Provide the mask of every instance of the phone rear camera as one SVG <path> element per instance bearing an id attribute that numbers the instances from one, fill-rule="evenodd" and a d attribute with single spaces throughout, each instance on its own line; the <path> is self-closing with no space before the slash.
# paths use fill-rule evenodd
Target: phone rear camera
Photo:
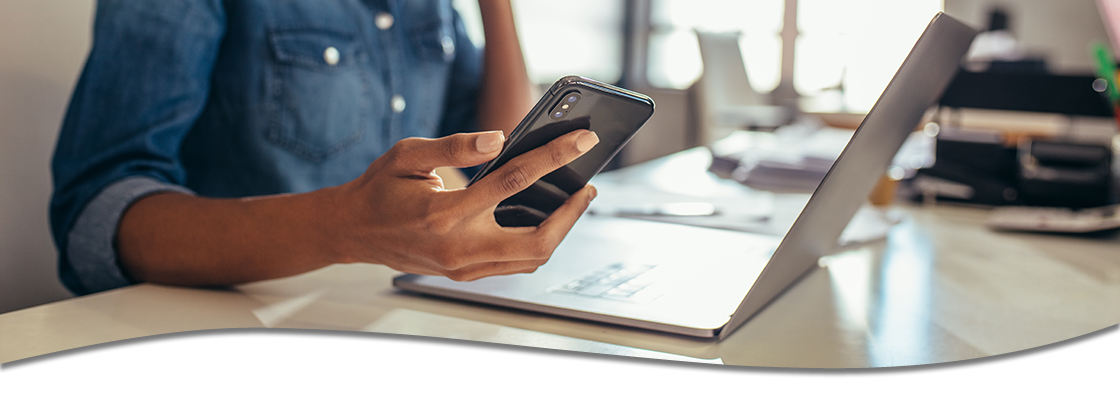
<path id="1" fill-rule="evenodd" d="M 560 119 L 566 116 L 569 112 L 574 110 L 578 105 L 582 98 L 581 93 L 572 90 L 571 92 L 565 93 L 559 103 L 555 105 L 549 116 L 553 119 Z"/>

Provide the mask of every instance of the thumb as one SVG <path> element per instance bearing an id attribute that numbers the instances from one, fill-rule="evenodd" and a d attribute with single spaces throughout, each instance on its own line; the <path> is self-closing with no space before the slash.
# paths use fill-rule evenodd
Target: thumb
<path id="1" fill-rule="evenodd" d="M 437 139 L 406 139 L 400 143 L 407 141 L 412 142 L 400 149 L 404 154 L 399 154 L 408 160 L 411 167 L 426 171 L 432 170 L 439 167 L 467 167 L 481 164 L 490 160 L 498 155 L 506 138 L 501 130 L 470 133 L 460 133 Z"/>

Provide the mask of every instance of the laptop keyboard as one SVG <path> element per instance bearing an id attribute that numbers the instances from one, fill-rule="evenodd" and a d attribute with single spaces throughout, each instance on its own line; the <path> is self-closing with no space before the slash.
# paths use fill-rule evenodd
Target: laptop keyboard
<path id="1" fill-rule="evenodd" d="M 586 273 L 570 281 L 556 286 L 548 291 L 553 292 L 565 292 L 585 296 L 644 302 L 651 300 L 660 294 L 647 290 L 656 280 L 655 274 L 648 274 L 657 266 L 645 264 L 623 264 L 619 263 Z"/>
<path id="2" fill-rule="evenodd" d="M 647 303 L 665 294 L 669 285 L 657 284 L 669 272 L 664 268 L 657 268 L 657 265 L 640 263 L 616 263 L 583 274 L 573 279 L 552 287 L 547 292 L 558 292 L 590 297 L 618 300 L 640 303 Z M 744 246 L 744 260 L 758 260 L 764 264 L 776 251 L 776 244 L 768 243 L 749 243 Z"/>

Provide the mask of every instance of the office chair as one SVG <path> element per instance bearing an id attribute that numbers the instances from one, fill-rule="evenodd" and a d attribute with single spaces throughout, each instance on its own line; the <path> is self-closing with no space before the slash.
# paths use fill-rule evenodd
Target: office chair
<path id="1" fill-rule="evenodd" d="M 790 123 L 794 117 L 794 109 L 772 105 L 767 96 L 756 91 L 751 86 L 746 71 L 739 45 L 740 32 L 719 33 L 696 31 L 703 67 L 702 76 L 692 85 L 694 108 L 696 112 L 699 131 L 699 144 L 707 145 L 726 136 L 736 129 L 769 129 Z"/>

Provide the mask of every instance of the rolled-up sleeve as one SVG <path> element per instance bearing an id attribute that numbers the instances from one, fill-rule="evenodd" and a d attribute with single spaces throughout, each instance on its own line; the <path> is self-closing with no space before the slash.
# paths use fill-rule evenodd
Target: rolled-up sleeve
<path id="1" fill-rule="evenodd" d="M 70 269 L 84 290 L 90 292 L 96 292 L 129 285 L 133 282 L 120 269 L 116 254 L 115 237 L 119 222 L 125 210 L 136 201 L 148 195 L 163 192 L 193 193 L 183 187 L 162 182 L 146 177 L 131 177 L 112 184 L 90 201 L 83 212 L 79 215 L 67 237 L 67 253 L 70 259 L 79 262 L 71 262 Z"/>
<path id="2" fill-rule="evenodd" d="M 81 295 L 123 286 L 132 283 L 117 260 L 114 243 L 120 218 L 130 205 L 148 194 L 170 191 L 190 193 L 184 186 L 185 173 L 179 158 L 181 143 L 205 107 L 209 92 L 209 81 L 225 28 L 224 16 L 219 1 L 166 0 L 151 2 L 124 0 L 100 0 L 97 5 L 92 48 L 69 104 L 52 161 L 53 192 L 50 204 L 51 231 L 58 251 L 60 279 L 73 293 Z"/>

